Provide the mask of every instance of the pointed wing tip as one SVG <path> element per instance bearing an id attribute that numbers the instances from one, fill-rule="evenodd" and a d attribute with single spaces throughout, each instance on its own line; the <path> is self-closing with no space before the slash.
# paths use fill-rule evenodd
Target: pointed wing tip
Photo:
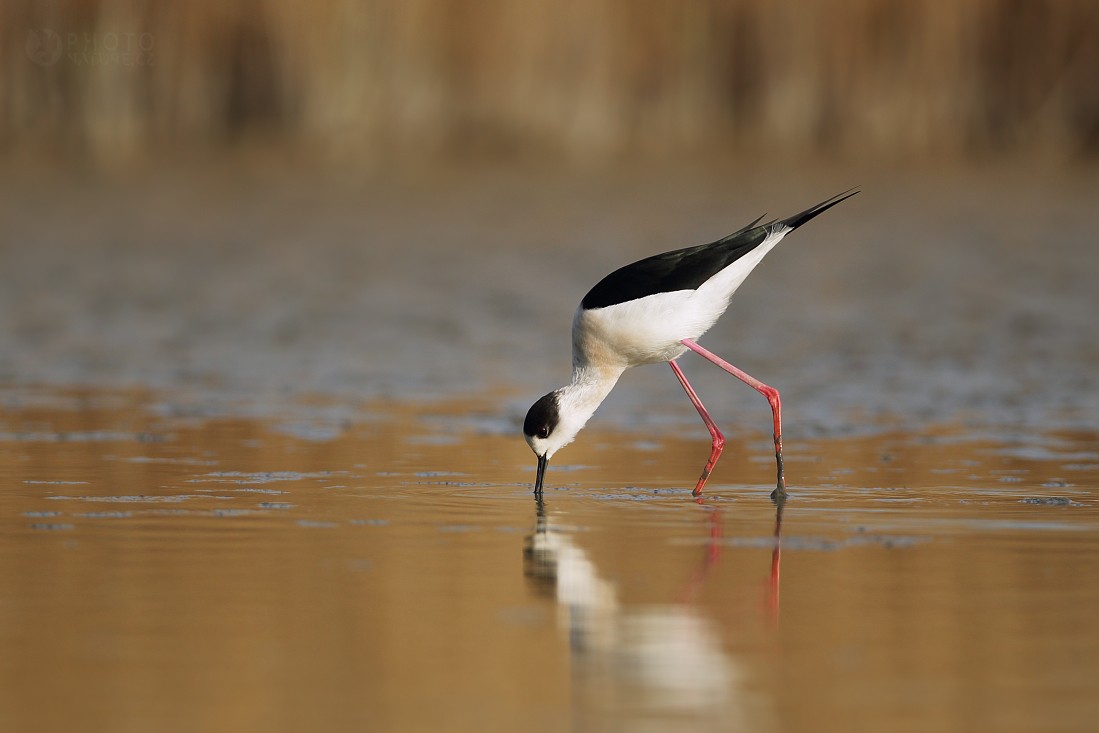
<path id="1" fill-rule="evenodd" d="M 804 211 L 782 220 L 781 223 L 793 229 L 797 228 L 836 205 L 849 198 L 861 192 L 861 187 L 854 187 L 841 193 L 835 195 Z"/>

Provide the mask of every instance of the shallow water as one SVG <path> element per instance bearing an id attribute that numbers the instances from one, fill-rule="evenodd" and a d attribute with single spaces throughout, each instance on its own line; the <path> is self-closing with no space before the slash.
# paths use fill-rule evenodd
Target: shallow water
<path id="1" fill-rule="evenodd" d="M 1096 171 L 1019 165 L 861 170 L 799 161 L 709 160 L 603 170 L 457 169 L 378 175 L 212 164 L 105 179 L 19 169 L 0 179 L 0 607 L 0 730 L 245 730 L 1091 730 L 1099 716 L 1099 434 L 1099 363 Z M 864 192 L 790 237 L 753 273 L 703 344 L 781 390 L 791 499 L 780 516 L 768 497 L 774 472 L 767 407 L 756 394 L 694 358 L 683 367 L 731 440 L 700 505 L 688 493 L 708 453 L 708 436 L 666 367 L 631 369 L 576 443 L 554 458 L 542 506 L 529 495 L 535 465 L 517 431 L 529 402 L 567 378 L 570 316 L 584 291 L 609 270 L 643 255 L 715 239 L 760 215 L 790 213 L 855 184 Z"/>
<path id="2" fill-rule="evenodd" d="M 944 425 L 917 432 L 863 431 L 857 436 L 790 440 L 786 445 L 791 497 L 780 516 L 768 498 L 774 465 L 765 433 L 735 434 L 700 504 L 688 492 L 709 450 L 703 429 L 669 426 L 644 434 L 595 424 L 551 466 L 543 503 L 530 496 L 534 461 L 509 420 L 496 416 L 507 395 L 448 402 L 286 400 L 262 405 L 196 399 L 187 393 L 14 387 L 0 394 L 0 730 L 747 730 L 752 731 L 1089 730 L 1099 712 L 1099 434 L 1078 430 L 1025 434 Z"/>

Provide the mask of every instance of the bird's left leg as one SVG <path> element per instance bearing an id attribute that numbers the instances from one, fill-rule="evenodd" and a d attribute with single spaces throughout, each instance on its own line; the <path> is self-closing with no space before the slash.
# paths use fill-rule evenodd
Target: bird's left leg
<path id="1" fill-rule="evenodd" d="M 681 369 L 675 361 L 668 361 L 669 365 L 672 369 L 680 383 L 703 420 L 712 437 L 712 448 L 710 457 L 706 464 L 693 492 L 694 496 L 698 497 L 702 495 L 703 488 L 718 460 L 723 450 L 725 443 L 725 438 L 702 404 L 696 393 L 687 380 Z"/>
<path id="2" fill-rule="evenodd" d="M 682 339 L 681 343 L 755 389 L 766 397 L 772 409 L 774 428 L 773 433 L 777 466 L 777 486 L 771 497 L 777 500 L 784 499 L 786 494 L 782 452 L 781 431 L 781 400 L 778 390 L 763 383 L 731 364 L 700 346 L 690 339 Z"/>

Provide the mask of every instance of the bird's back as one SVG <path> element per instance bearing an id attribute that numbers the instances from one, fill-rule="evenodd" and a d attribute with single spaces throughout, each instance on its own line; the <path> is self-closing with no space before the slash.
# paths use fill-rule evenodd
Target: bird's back
<path id="1" fill-rule="evenodd" d="M 683 352 L 682 339 L 695 340 L 708 330 L 725 311 L 733 294 L 748 275 L 769 251 L 790 232 L 858 191 L 848 191 L 785 219 L 759 224 L 760 218 L 737 231 L 714 242 L 654 255 L 622 267 L 603 278 L 585 295 L 577 311 L 573 326 L 574 368 L 604 367 L 615 369 L 673 359 Z"/>
<path id="2" fill-rule="evenodd" d="M 659 293 L 696 289 L 715 275 L 763 243 L 767 236 L 769 225 L 756 226 L 758 219 L 746 227 L 717 241 L 650 256 L 620 268 L 604 277 L 584 297 L 580 306 L 588 310 L 608 307 Z"/>

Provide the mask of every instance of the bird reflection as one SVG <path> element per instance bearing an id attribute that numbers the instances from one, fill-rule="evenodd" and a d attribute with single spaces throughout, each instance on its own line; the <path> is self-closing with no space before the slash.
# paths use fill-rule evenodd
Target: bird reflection
<path id="1" fill-rule="evenodd" d="M 640 605 L 621 602 L 614 583 L 601 575 L 591 558 L 575 543 L 569 527 L 556 525 L 541 496 L 536 498 L 535 530 L 528 536 L 524 553 L 525 574 L 538 590 L 556 601 L 559 628 L 566 629 L 573 658 L 578 702 L 586 716 L 613 715 L 618 727 L 626 720 L 638 723 L 672 717 L 679 730 L 759 729 L 767 706 L 741 686 L 745 676 L 736 660 L 725 652 L 718 628 L 697 608 L 697 600 L 722 552 L 723 510 L 704 503 L 707 538 L 701 560 L 685 583 L 677 603 Z M 777 618 L 779 603 L 779 580 L 782 503 L 776 502 L 775 538 L 766 605 L 771 618 Z M 601 729 L 596 718 L 593 729 Z"/>

